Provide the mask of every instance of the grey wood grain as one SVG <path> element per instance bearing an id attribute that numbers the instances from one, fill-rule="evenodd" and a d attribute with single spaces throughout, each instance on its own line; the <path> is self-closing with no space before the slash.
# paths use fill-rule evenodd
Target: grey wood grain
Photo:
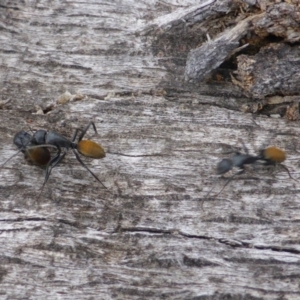
<path id="1" fill-rule="evenodd" d="M 4 2 L 0 8 L 1 22 L 0 46 L 1 50 L 0 70 L 1 100 L 0 121 L 0 164 L 17 152 L 12 140 L 15 133 L 21 130 L 37 129 L 54 130 L 70 138 L 77 127 L 82 128 L 91 120 L 96 123 L 98 134 L 90 130 L 87 137 L 101 144 L 108 154 L 101 160 L 82 158 L 108 189 L 104 189 L 78 162 L 70 150 L 62 163 L 53 169 L 49 180 L 38 199 L 44 179 L 44 170 L 25 161 L 21 153 L 0 169 L 0 238 L 1 242 L 0 269 L 0 295 L 5 299 L 299 299 L 300 232 L 299 163 L 299 124 L 285 119 L 244 113 L 241 107 L 256 104 L 257 100 L 247 87 L 230 80 L 183 81 L 188 53 L 207 42 L 207 32 L 212 39 L 236 26 L 249 15 L 260 15 L 262 21 L 272 11 L 282 11 L 282 5 L 264 1 L 254 5 L 249 2 L 172 0 L 164 1 L 69 1 L 50 2 L 46 1 Z M 241 138 L 254 156 L 262 146 L 275 145 L 287 151 L 287 159 L 284 163 L 296 180 L 291 180 L 283 168 L 248 168 L 245 174 L 235 179 L 216 197 L 226 181 L 215 177 L 215 165 L 231 150 L 241 150 Z M 272 92 L 259 94 L 258 79 L 254 90 L 268 103 L 267 96 L 290 97 L 296 102 L 297 94 L 286 90 L 280 95 L 272 85 L 268 87 Z M 296 5 L 289 4 L 288 8 L 297 11 Z M 211 197 L 205 197 L 213 186 Z M 261 74 L 255 67 L 254 76 Z M 238 73 L 235 79 L 243 83 Z M 282 74 L 287 77 L 290 73 L 286 70 Z M 206 74 L 214 74 L 214 67 Z"/>

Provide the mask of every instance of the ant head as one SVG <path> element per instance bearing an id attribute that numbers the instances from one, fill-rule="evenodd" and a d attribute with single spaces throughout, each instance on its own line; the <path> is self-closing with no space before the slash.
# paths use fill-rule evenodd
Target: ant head
<path id="1" fill-rule="evenodd" d="M 282 150 L 276 147 L 272 146 L 270 147 L 269 147 L 260 151 L 260 159 L 264 160 L 268 163 L 273 164 L 280 163 L 286 160 L 286 153 Z"/>
<path id="2" fill-rule="evenodd" d="M 231 159 L 222 159 L 217 165 L 217 174 L 219 175 L 224 174 L 229 171 L 233 168 L 233 163 Z"/>
<path id="3" fill-rule="evenodd" d="M 32 137 L 30 134 L 22 130 L 22 131 L 19 132 L 15 134 L 13 142 L 19 149 L 24 148 L 28 145 L 30 144 Z"/>

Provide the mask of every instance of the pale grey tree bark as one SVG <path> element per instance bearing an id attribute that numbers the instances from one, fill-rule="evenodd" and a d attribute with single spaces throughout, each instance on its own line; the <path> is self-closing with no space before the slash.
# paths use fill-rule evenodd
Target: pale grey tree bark
<path id="1" fill-rule="evenodd" d="M 39 197 L 44 178 L 44 170 L 27 162 L 21 153 L 0 169 L 0 215 L 1 221 L 0 298 L 11 299 L 298 299 L 300 295 L 300 273 L 299 120 L 299 5 L 291 2 L 191 0 L 111 1 L 2 1 L 0 7 L 0 63 L 1 89 L 0 164 L 17 152 L 12 142 L 15 133 L 21 130 L 37 129 L 54 130 L 71 139 L 76 128 L 82 128 L 92 119 L 98 128 L 98 135 L 90 129 L 87 136 L 104 147 L 108 155 L 102 160 L 83 159 L 108 189 L 104 189 L 79 163 L 70 150 L 62 163 L 52 171 L 50 179 Z M 287 152 L 285 164 L 295 180 L 291 180 L 283 168 L 247 168 L 245 174 L 238 176 L 218 195 L 225 183 L 224 179 L 216 180 L 215 165 L 223 158 L 232 155 L 224 152 L 242 150 L 240 140 L 244 141 L 251 154 L 257 155 L 259 148 L 274 144 Z"/>

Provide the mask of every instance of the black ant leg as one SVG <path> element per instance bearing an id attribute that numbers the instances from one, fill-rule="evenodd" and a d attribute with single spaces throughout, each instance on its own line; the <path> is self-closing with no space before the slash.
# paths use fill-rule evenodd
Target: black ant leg
<path id="1" fill-rule="evenodd" d="M 75 149 L 72 149 L 74 154 L 76 158 L 84 168 L 86 168 L 90 173 L 104 188 L 108 190 L 108 189 L 99 179 L 84 163 L 79 156 Z"/>
<path id="2" fill-rule="evenodd" d="M 91 125 L 92 125 L 94 130 L 96 134 L 98 133 L 95 125 L 94 122 L 90 121 L 86 127 L 82 130 L 83 129 L 76 129 L 76 130 L 73 136 L 72 141 L 73 142 L 75 142 L 75 140 L 79 131 L 81 131 L 81 134 L 79 135 L 78 142 L 81 141 L 84 136 L 88 130 Z"/>
<path id="3" fill-rule="evenodd" d="M 217 182 L 218 178 L 216 178 L 213 183 L 213 186 L 202 200 L 201 202 L 201 206 L 200 204 L 202 210 L 203 210 L 203 206 L 204 202 L 208 197 L 210 194 L 214 189 L 216 185 L 216 180 Z"/>
<path id="4" fill-rule="evenodd" d="M 233 179 L 236 175 L 240 175 L 244 173 L 245 171 L 245 170 L 243 167 L 242 170 L 236 173 L 230 177 L 223 187 L 214 197 L 217 197 L 225 188 Z M 249 178 L 249 179 L 258 180 L 258 178 L 252 177 L 253 178 Z"/>
<path id="5" fill-rule="evenodd" d="M 52 170 L 56 165 L 62 161 L 66 154 L 66 150 L 61 156 L 61 148 L 56 144 L 42 144 L 38 145 L 35 145 L 26 147 L 26 149 L 30 150 L 31 149 L 39 148 L 43 147 L 48 148 L 54 148 L 58 151 L 57 152 L 53 158 L 50 161 L 47 166 L 46 171 L 44 183 L 43 185 L 45 185 L 50 175 Z"/>
<path id="6" fill-rule="evenodd" d="M 288 169 L 285 165 L 281 164 L 279 164 L 288 174 L 290 178 L 296 181 L 298 181 L 292 177 L 289 170 Z"/>
<path id="7" fill-rule="evenodd" d="M 271 161 L 265 161 L 267 162 L 263 163 L 263 165 L 268 166 L 273 166 L 277 167 L 275 166 L 281 167 L 287 172 L 290 178 L 291 179 L 295 181 L 297 181 L 296 179 L 292 177 L 288 168 L 284 165 L 280 163 L 275 163 Z"/>
<path id="8" fill-rule="evenodd" d="M 214 181 L 213 186 L 209 191 L 205 197 L 204 199 L 208 198 L 208 197 L 215 187 L 215 183 L 216 182 L 218 178 L 217 177 L 215 181 Z"/>
<path id="9" fill-rule="evenodd" d="M 60 147 L 56 146 L 57 152 L 55 156 L 51 159 L 47 166 L 46 171 L 44 183 L 43 185 L 45 185 L 48 180 L 53 168 L 63 160 L 66 154 L 66 150 L 61 156 L 61 151 Z"/>
<path id="10" fill-rule="evenodd" d="M 222 188 L 217 194 L 212 197 L 215 198 L 225 189 L 225 188 L 232 180 L 236 175 L 240 175 L 244 173 L 245 171 L 245 170 L 243 167 L 242 169 L 230 177 Z M 207 194 L 205 198 L 204 199 L 204 200 L 207 199 L 209 195 L 213 190 L 215 188 L 215 184 Z M 203 210 L 203 207 L 204 201 L 202 201 L 201 207 Z M 213 182 L 215 183 L 218 179 L 218 178 Z"/>
<path id="11" fill-rule="evenodd" d="M 72 138 L 72 143 L 74 143 L 76 138 L 79 131 L 82 131 L 82 129 L 77 128 L 75 131 L 75 132 Z"/>
<path id="12" fill-rule="evenodd" d="M 44 148 L 48 147 L 57 149 L 58 151 L 56 155 L 50 160 L 47 166 L 46 171 L 45 179 L 44 184 L 47 182 L 48 178 L 50 175 L 52 169 L 57 163 L 52 167 L 52 166 L 55 161 L 60 155 L 60 151 L 59 147 L 53 145 L 43 144 L 41 145 L 36 145 L 27 147 L 28 150 L 38 148 L 44 147 Z"/>
<path id="13" fill-rule="evenodd" d="M 244 173 L 245 169 L 244 168 L 240 171 L 239 171 L 230 177 L 227 181 L 223 187 L 214 197 L 216 198 L 225 188 L 232 180 L 236 175 L 240 175 Z"/>
<path id="14" fill-rule="evenodd" d="M 95 125 L 94 122 L 90 121 L 88 125 L 86 127 L 82 132 L 79 137 L 78 141 L 81 141 L 84 136 L 88 130 L 91 125 L 92 125 L 94 130 L 96 134 L 98 133 Z"/>
<path id="15" fill-rule="evenodd" d="M 48 180 L 52 170 L 56 165 L 62 161 L 66 154 L 66 152 L 64 152 L 61 156 L 61 151 L 59 147 L 57 145 L 56 148 L 58 151 L 56 155 L 51 160 L 48 164 L 46 170 L 45 179 L 40 191 L 36 199 L 37 200 L 39 199 L 41 195 Z"/>
<path id="16" fill-rule="evenodd" d="M 248 155 L 249 153 L 248 149 L 245 144 L 243 140 L 242 139 L 238 139 L 241 144 L 242 144 L 244 152 Z"/>
<path id="17" fill-rule="evenodd" d="M 19 150 L 13 155 L 4 162 L 0 167 L 1 168 L 9 161 L 16 156 L 21 152 L 25 150 L 25 148 L 22 148 Z"/>
<path id="18" fill-rule="evenodd" d="M 243 141 L 242 139 L 238 139 L 238 141 L 242 144 L 243 150 L 245 154 L 249 155 L 249 151 L 247 147 Z M 239 151 L 232 149 L 231 151 L 227 151 L 222 153 L 223 154 L 232 154 L 230 153 L 240 154 L 240 151 Z"/>

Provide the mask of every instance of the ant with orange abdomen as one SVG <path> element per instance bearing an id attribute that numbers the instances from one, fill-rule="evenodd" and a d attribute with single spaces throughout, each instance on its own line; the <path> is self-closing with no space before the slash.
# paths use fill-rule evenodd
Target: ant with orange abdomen
<path id="1" fill-rule="evenodd" d="M 80 158 L 79 153 L 84 156 L 96 159 L 104 158 L 106 154 L 102 146 L 91 140 L 83 140 L 83 138 L 91 125 L 97 134 L 97 130 L 95 125 L 92 121 L 83 129 L 76 129 L 71 141 L 55 131 L 36 130 L 32 135 L 22 130 L 14 136 L 14 144 L 19 148 L 18 152 L 4 162 L 1 167 L 20 152 L 24 153 L 26 159 L 39 166 L 46 166 L 45 181 L 44 179 L 43 188 L 49 178 L 52 169 L 62 161 L 69 149 L 72 150 L 76 158 L 84 168 L 86 168 L 89 172 L 103 187 L 107 189 L 105 185 L 100 180 L 85 164 Z M 52 158 L 48 148 L 53 148 L 57 150 L 56 154 Z M 75 141 L 78 136 L 78 140 L 76 143 Z M 81 131 L 80 135 L 77 135 Z M 62 152 L 62 148 L 65 150 Z"/>
<path id="2" fill-rule="evenodd" d="M 281 163 L 286 160 L 286 153 L 282 150 L 274 146 L 271 146 L 264 149 L 260 150 L 259 155 L 250 155 L 248 150 L 243 141 L 241 140 L 239 141 L 242 143 L 245 154 L 240 152 L 236 152 L 231 158 L 225 158 L 220 161 L 217 165 L 216 171 L 217 175 L 222 175 L 230 171 L 235 167 L 239 169 L 238 172 L 229 177 L 227 181 L 222 188 L 214 197 L 215 198 L 220 194 L 236 175 L 240 175 L 244 173 L 246 165 L 254 165 L 260 162 L 265 166 L 273 166 L 280 165 L 283 169 L 287 171 L 288 174 L 291 179 L 295 180 L 291 175 L 287 167 Z M 204 199 L 207 199 L 210 194 L 215 186 L 215 184 L 207 194 Z"/>

